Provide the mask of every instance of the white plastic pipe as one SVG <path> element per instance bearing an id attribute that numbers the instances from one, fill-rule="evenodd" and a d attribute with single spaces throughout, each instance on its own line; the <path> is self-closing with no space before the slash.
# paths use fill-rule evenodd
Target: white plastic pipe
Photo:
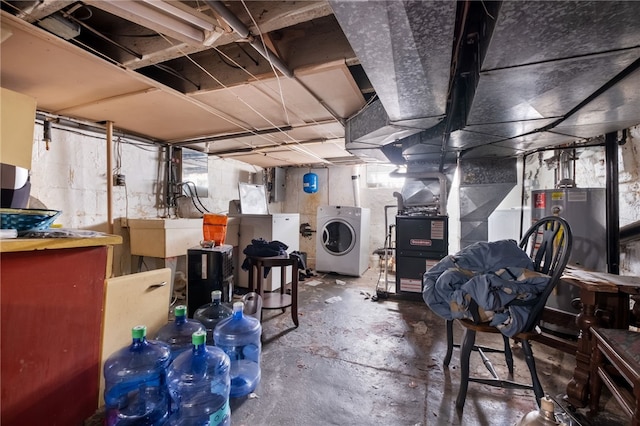
<path id="1" fill-rule="evenodd" d="M 352 177 L 352 181 L 354 196 L 354 206 L 356 207 L 360 207 L 360 190 L 359 175 L 360 169 L 358 165 L 357 165 L 353 167 L 352 174 L 351 179 Z"/>

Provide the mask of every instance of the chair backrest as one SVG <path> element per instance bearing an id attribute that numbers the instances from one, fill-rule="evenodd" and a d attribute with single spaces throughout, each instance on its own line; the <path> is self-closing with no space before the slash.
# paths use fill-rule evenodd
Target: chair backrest
<path id="1" fill-rule="evenodd" d="M 559 281 L 570 256 L 572 244 L 572 234 L 570 226 L 563 218 L 556 216 L 548 216 L 539 220 L 530 227 L 520 241 L 519 247 L 527 253 L 534 263 L 534 269 L 551 277 L 545 290 L 538 298 L 531 311 L 524 331 L 531 331 L 537 324 L 542 314 L 544 307 L 549 296 Z"/>

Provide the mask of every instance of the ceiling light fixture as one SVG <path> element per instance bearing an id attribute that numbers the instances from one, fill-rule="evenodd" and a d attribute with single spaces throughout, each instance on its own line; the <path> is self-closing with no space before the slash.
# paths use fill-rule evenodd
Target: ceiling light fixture
<path id="1" fill-rule="evenodd" d="M 223 34 L 223 30 L 217 26 L 213 19 L 179 2 L 171 2 L 159 0 L 141 0 L 137 1 L 125 0 L 89 0 L 88 3 L 107 12 L 148 28 L 185 43 L 193 45 L 203 45 L 210 46 Z"/>

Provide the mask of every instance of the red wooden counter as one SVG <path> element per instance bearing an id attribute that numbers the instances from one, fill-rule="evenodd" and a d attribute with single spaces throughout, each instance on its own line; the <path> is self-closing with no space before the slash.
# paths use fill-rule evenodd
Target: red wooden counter
<path id="1" fill-rule="evenodd" d="M 105 282 L 105 278 L 111 275 L 113 245 L 122 243 L 121 236 L 106 235 L 92 238 L 22 239 L 0 241 L 0 294 L 1 328 L 0 348 L 1 400 L 0 417 L 3 425 L 80 425 L 98 409 L 101 329 Z"/>

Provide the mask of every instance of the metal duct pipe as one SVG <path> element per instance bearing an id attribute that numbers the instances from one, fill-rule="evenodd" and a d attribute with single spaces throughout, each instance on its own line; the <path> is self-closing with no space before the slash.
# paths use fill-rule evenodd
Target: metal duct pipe
<path id="1" fill-rule="evenodd" d="M 447 215 L 446 205 L 447 201 L 447 181 L 446 177 L 443 173 L 435 172 L 410 172 L 402 173 L 395 171 L 390 173 L 390 177 L 399 177 L 419 179 L 438 179 L 440 186 L 440 192 L 439 213 L 442 217 Z"/>
<path id="2" fill-rule="evenodd" d="M 576 186 L 573 176 L 574 176 L 573 169 L 574 165 L 574 160 L 573 155 L 565 150 L 562 150 L 559 155 L 559 172 L 558 181 L 555 186 L 558 188 L 572 188 Z"/>
<path id="3" fill-rule="evenodd" d="M 627 225 L 620 228 L 620 244 L 626 244 L 630 242 L 640 240 L 640 221 L 638 221 Z"/>
<path id="4" fill-rule="evenodd" d="M 223 18 L 229 25 L 232 29 L 242 37 L 248 40 L 252 47 L 261 55 L 269 61 L 281 72 L 288 77 L 293 77 L 293 72 L 272 52 L 267 48 L 264 47 L 260 40 L 254 37 L 249 30 L 221 1 L 211 0 L 204 0 L 205 4 L 206 4 Z"/>

